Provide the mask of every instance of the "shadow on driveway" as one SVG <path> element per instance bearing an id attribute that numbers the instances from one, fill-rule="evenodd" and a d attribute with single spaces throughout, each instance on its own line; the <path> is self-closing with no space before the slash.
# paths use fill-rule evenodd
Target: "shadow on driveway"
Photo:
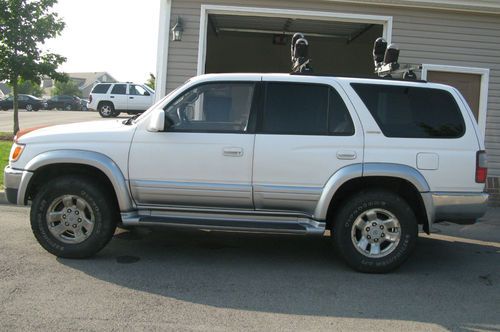
<path id="1" fill-rule="evenodd" d="M 416 252 L 398 271 L 384 275 L 372 275 L 353 272 L 335 257 L 328 237 L 316 238 L 215 233 L 197 231 L 155 230 L 150 233 L 127 232 L 116 235 L 109 245 L 96 258 L 89 260 L 73 260 L 59 259 L 60 263 L 99 279 L 132 289 L 189 302 L 217 307 L 283 314 L 374 319 L 385 319 L 434 323 L 449 329 L 467 329 L 484 328 L 500 332 L 500 243 L 488 245 L 458 242 L 423 237 L 419 238 Z"/>

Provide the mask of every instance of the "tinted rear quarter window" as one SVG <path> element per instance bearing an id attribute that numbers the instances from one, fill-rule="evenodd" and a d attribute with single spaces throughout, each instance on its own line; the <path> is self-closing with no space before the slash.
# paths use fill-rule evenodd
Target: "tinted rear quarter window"
<path id="1" fill-rule="evenodd" d="M 92 93 L 101 94 L 106 94 L 109 89 L 111 84 L 98 84 L 93 88 Z"/>
<path id="2" fill-rule="evenodd" d="M 386 85 L 353 83 L 352 86 L 372 115 L 385 136 L 390 137 L 413 138 L 457 138 L 462 137 L 465 131 L 465 124 L 460 110 L 453 96 L 448 92 L 444 90 L 428 88 Z"/>

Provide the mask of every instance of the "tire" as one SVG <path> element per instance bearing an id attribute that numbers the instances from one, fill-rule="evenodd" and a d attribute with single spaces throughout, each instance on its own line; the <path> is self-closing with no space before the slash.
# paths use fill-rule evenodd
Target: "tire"
<path id="1" fill-rule="evenodd" d="M 111 195 L 107 190 L 102 190 L 100 185 L 88 176 L 62 176 L 51 181 L 42 186 L 33 201 L 30 214 L 31 226 L 33 232 L 40 245 L 49 252 L 58 257 L 69 258 L 85 258 L 93 256 L 98 252 L 109 242 L 113 235 L 119 218 L 118 208 L 114 199 L 110 199 Z M 54 217 L 49 219 L 49 214 Z"/>
<path id="2" fill-rule="evenodd" d="M 25 107 L 25 109 L 27 112 L 31 112 L 33 110 L 33 106 L 31 104 L 27 104 Z"/>
<path id="3" fill-rule="evenodd" d="M 418 235 L 418 226 L 416 218 L 411 208 L 402 198 L 395 194 L 387 191 L 374 190 L 356 193 L 345 201 L 335 215 L 333 220 L 332 235 L 335 250 L 348 265 L 358 271 L 368 273 L 387 273 L 399 267 L 410 255 L 414 249 Z"/>
<path id="4" fill-rule="evenodd" d="M 108 102 L 104 102 L 99 105 L 98 110 L 99 114 L 104 118 L 108 118 L 114 116 L 115 111 L 114 106 L 112 103 Z"/>

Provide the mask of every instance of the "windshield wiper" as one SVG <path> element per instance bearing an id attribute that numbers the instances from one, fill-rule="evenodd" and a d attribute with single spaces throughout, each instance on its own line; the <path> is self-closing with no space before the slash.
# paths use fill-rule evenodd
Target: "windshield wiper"
<path id="1" fill-rule="evenodd" d="M 123 124 L 127 125 L 131 125 L 135 119 L 136 119 L 142 114 L 140 113 L 138 114 L 137 114 L 129 118 L 128 119 L 123 121 Z"/>

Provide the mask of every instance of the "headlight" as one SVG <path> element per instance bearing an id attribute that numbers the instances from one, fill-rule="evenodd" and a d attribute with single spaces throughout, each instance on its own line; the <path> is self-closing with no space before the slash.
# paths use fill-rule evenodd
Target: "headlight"
<path id="1" fill-rule="evenodd" d="M 18 160 L 20 157 L 25 147 L 25 145 L 24 144 L 14 143 L 11 149 L 10 158 L 10 162 L 14 162 Z"/>

